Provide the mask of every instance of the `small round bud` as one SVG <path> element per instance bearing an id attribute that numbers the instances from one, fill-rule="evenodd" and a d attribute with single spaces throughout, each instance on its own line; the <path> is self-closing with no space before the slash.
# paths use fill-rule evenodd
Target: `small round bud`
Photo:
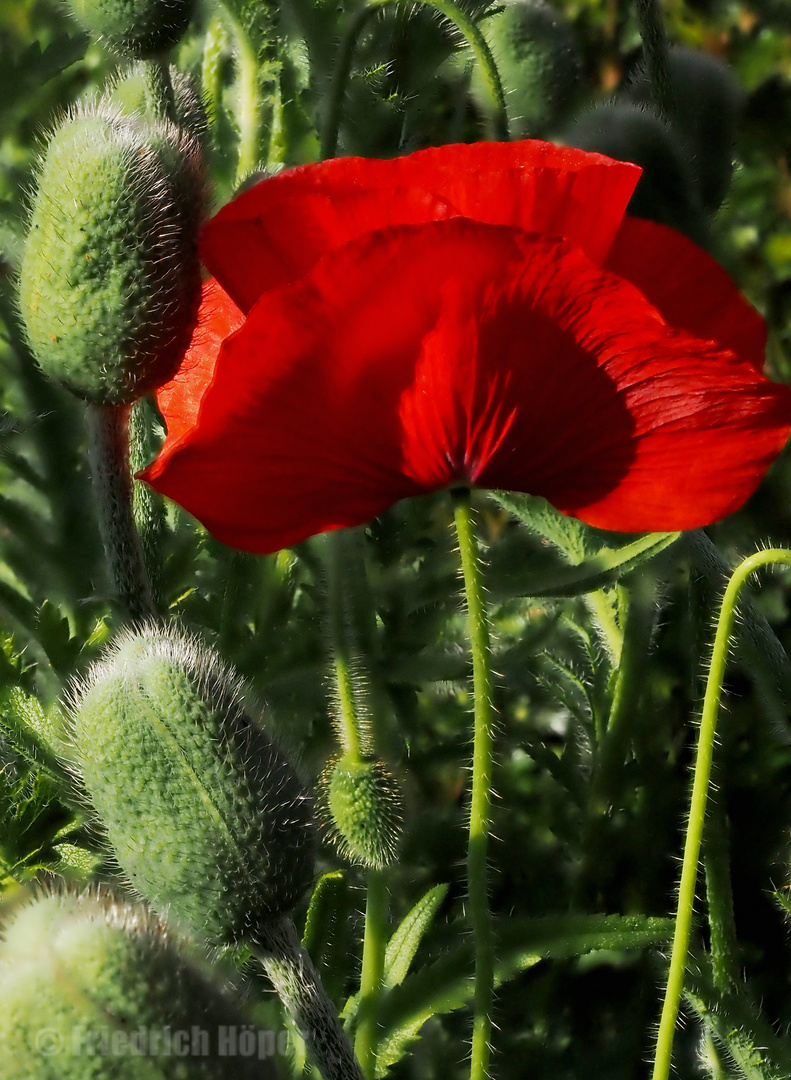
<path id="1" fill-rule="evenodd" d="M 195 0 L 69 0 L 76 17 L 88 31 L 102 39 L 113 49 L 142 59 L 151 58 L 168 51 L 180 40 L 186 30 L 192 15 Z"/>
<path id="2" fill-rule="evenodd" d="M 674 109 L 672 120 L 684 142 L 701 204 L 712 213 L 719 208 L 729 189 L 733 168 L 733 150 L 744 93 L 730 67 L 718 58 L 707 53 L 675 45 L 668 52 L 668 77 Z M 642 69 L 628 86 L 629 97 L 638 102 L 650 102 L 652 93 L 649 77 Z"/>
<path id="3" fill-rule="evenodd" d="M 179 1080 L 262 1080 L 275 1076 L 267 1062 L 228 1055 L 223 1033 L 250 1026 L 242 1010 L 215 985 L 205 968 L 179 954 L 169 940 L 163 927 L 144 910 L 112 902 L 93 895 L 46 895 L 12 910 L 0 949 L 0 1038 L 3 1080 L 87 1080 L 133 1080 L 144 1075 Z M 156 1062 L 156 1069 L 139 1071 L 144 1061 Z"/>
<path id="4" fill-rule="evenodd" d="M 337 842 L 344 856 L 367 867 L 384 868 L 394 860 L 400 843 L 402 828 L 402 809 L 400 793 L 394 778 L 379 761 L 359 761 L 348 754 L 332 762 L 325 776 L 326 794 L 326 810 Z"/>
<path id="5" fill-rule="evenodd" d="M 51 139 L 40 175 L 20 276 L 19 301 L 30 345 L 43 371 L 79 396 L 105 405 L 131 402 L 168 379 L 186 349 L 195 322 L 200 292 L 197 232 L 203 189 L 200 153 L 196 141 L 179 128 L 164 122 L 147 126 L 104 110 L 79 112 L 62 124 Z"/>
<path id="6" fill-rule="evenodd" d="M 74 743 L 85 786 L 104 825 L 119 864 L 142 895 L 159 911 L 169 910 L 176 919 L 197 934 L 223 944 L 253 936 L 264 923 L 293 909 L 312 878 L 313 833 L 311 804 L 292 766 L 243 706 L 240 684 L 216 657 L 199 642 L 172 631 L 153 627 L 123 635 L 90 671 L 84 686 L 76 692 L 72 714 Z"/>
<path id="7" fill-rule="evenodd" d="M 628 207 L 631 214 L 673 227 L 695 239 L 700 237 L 700 212 L 689 167 L 672 129 L 651 109 L 629 103 L 611 102 L 596 107 L 581 115 L 564 134 L 563 142 L 579 149 L 598 152 L 618 160 L 633 162 L 642 167 L 643 173 Z"/>
<path id="8" fill-rule="evenodd" d="M 481 24 L 501 76 L 513 133 L 528 136 L 542 134 L 556 126 L 567 112 L 579 84 L 580 62 L 575 40 L 570 27 L 556 10 L 542 0 L 507 0 L 505 7 Z M 474 88 L 477 96 L 484 100 L 480 75 L 476 70 Z"/>

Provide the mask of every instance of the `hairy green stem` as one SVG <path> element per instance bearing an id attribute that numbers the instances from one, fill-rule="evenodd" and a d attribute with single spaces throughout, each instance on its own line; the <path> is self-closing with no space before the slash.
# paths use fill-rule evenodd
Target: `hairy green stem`
<path id="1" fill-rule="evenodd" d="M 468 621 L 473 664 L 474 730 L 472 785 L 467 858 L 467 872 L 470 919 L 474 938 L 475 969 L 474 982 L 474 1012 L 471 1063 L 471 1080 L 485 1080 L 488 1074 L 494 983 L 494 958 L 492 921 L 489 906 L 487 862 L 493 768 L 494 728 L 490 635 L 484 593 L 484 584 L 475 534 L 469 490 L 453 493 L 455 522 L 463 571 L 468 610 Z"/>
<path id="2" fill-rule="evenodd" d="M 647 70 L 656 104 L 666 119 L 671 119 L 675 110 L 669 78 L 668 67 L 668 43 L 661 11 L 659 0 L 635 0 L 639 26 L 642 40 Z"/>
<path id="3" fill-rule="evenodd" d="M 739 977 L 738 944 L 734 916 L 730 861 L 729 824 L 721 794 L 715 788 L 709 795 L 709 809 L 704 833 L 703 854 L 710 939 L 710 948 L 713 980 L 716 989 L 722 993 L 734 992 L 737 988 Z"/>
<path id="4" fill-rule="evenodd" d="M 311 1056 L 325 1080 L 366 1080 L 335 1010 L 307 953 L 302 946 L 291 919 L 286 917 L 274 922 L 258 935 L 251 945 L 274 988 L 305 1042 Z"/>
<path id="5" fill-rule="evenodd" d="M 365 749 L 352 673 L 352 653 L 349 646 L 350 630 L 344 586 L 346 549 L 344 531 L 338 530 L 327 534 L 324 540 L 327 557 L 327 600 L 329 629 L 339 706 L 337 733 L 345 754 L 357 762 L 362 759 Z"/>
<path id="6" fill-rule="evenodd" d="M 321 138 L 321 159 L 331 158 L 336 154 L 343 103 L 350 75 L 358 40 L 369 19 L 385 5 L 399 0 L 375 0 L 368 6 L 363 8 L 355 14 L 342 40 L 328 97 L 328 102 Z M 508 117 L 503 89 L 498 70 L 488 45 L 478 26 L 463 9 L 452 0 L 419 0 L 433 8 L 455 25 L 467 41 L 481 69 L 483 78 L 495 110 L 493 137 L 505 141 L 509 139 Z"/>
<path id="7" fill-rule="evenodd" d="M 133 510 L 133 483 L 129 469 L 128 407 L 89 404 L 87 414 L 91 438 L 91 461 L 101 534 L 117 594 L 133 620 L 149 618 L 156 614 L 145 566 L 143 551 L 135 525 Z"/>
<path id="8" fill-rule="evenodd" d="M 355 1040 L 355 1051 L 364 1073 L 369 1080 L 374 1080 L 376 1062 L 376 1049 L 378 1038 L 378 1007 L 383 982 L 385 957 L 387 941 L 387 919 L 389 900 L 385 874 L 381 869 L 369 868 L 368 873 L 363 956 L 360 989 L 360 1002 Z"/>
<path id="9" fill-rule="evenodd" d="M 174 94 L 167 61 L 161 57 L 156 57 L 144 63 L 143 67 L 145 82 L 145 93 L 148 106 L 156 116 L 168 121 L 175 123 L 176 118 Z"/>
<path id="10" fill-rule="evenodd" d="M 154 606 L 160 611 L 163 601 L 163 588 L 162 575 L 163 565 L 162 542 L 166 533 L 166 518 L 163 497 L 147 484 L 133 481 L 133 514 L 142 549 L 145 568 L 151 588 Z M 150 463 L 157 451 L 153 438 L 154 406 L 150 400 L 141 397 L 131 408 L 129 416 L 129 456 L 131 471 L 133 475 Z"/>
<path id="11" fill-rule="evenodd" d="M 754 572 L 770 563 L 780 563 L 791 566 L 791 550 L 769 549 L 754 554 L 743 561 L 734 572 L 727 586 L 721 605 L 707 681 L 700 726 L 677 906 L 676 922 L 666 992 L 661 1016 L 654 1061 L 653 1080 L 669 1080 L 673 1042 L 683 988 L 693 919 L 695 895 L 716 732 L 716 726 L 730 641 L 734 628 L 738 598 L 743 587 Z"/>

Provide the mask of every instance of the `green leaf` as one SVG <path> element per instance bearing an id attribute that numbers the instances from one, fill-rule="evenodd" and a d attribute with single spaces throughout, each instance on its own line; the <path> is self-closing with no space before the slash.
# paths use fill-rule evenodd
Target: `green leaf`
<path id="1" fill-rule="evenodd" d="M 54 671 L 62 676 L 71 674 L 81 650 L 81 642 L 72 632 L 69 620 L 56 605 L 46 599 L 38 610 L 37 617 L 36 637 L 44 650 Z"/>
<path id="2" fill-rule="evenodd" d="M 405 978 L 417 950 L 425 934 L 432 924 L 438 910 L 447 895 L 448 884 L 441 884 L 430 889 L 414 906 L 400 924 L 391 937 L 386 949 L 384 972 L 384 984 L 390 987 L 400 984 Z"/>
<path id="3" fill-rule="evenodd" d="M 679 538 L 680 533 L 650 533 L 617 548 L 602 546 L 596 553 L 585 556 L 581 561 L 547 571 L 543 569 L 538 573 L 531 573 L 528 567 L 505 567 L 494 565 L 487 581 L 494 595 L 499 598 L 520 595 L 539 597 L 560 597 L 580 595 L 596 591 L 614 584 L 621 578 L 635 569 L 643 562 L 665 550 Z"/>
<path id="4" fill-rule="evenodd" d="M 328 994 L 337 1007 L 342 998 L 353 955 L 351 933 L 354 915 L 351 891 L 344 871 L 336 871 L 323 875 L 319 880 L 312 895 L 307 914 L 303 935 L 303 943 L 321 976 Z"/>
<path id="5" fill-rule="evenodd" d="M 66 791 L 72 791 L 75 782 L 57 756 L 58 736 L 58 716 L 45 713 L 37 699 L 17 686 L 7 690 L 0 695 L 0 729 L 16 752 L 37 768 L 44 770 Z"/>
<path id="6" fill-rule="evenodd" d="M 738 1075 L 746 1080 L 787 1080 L 791 1073 L 791 1046 L 777 1035 L 760 1010 L 750 998 L 745 987 L 735 993 L 719 993 L 713 986 L 708 959 L 699 958 L 699 969 L 688 971 L 685 995 L 686 1001 L 733 1065 Z"/>
<path id="7" fill-rule="evenodd" d="M 543 960 L 565 959 L 598 950 L 626 950 L 662 945 L 671 939 L 674 920 L 641 916 L 599 915 L 504 920 L 495 927 L 495 981 L 500 985 Z M 376 1077 L 383 1077 L 390 1066 L 400 1060 L 407 1048 L 417 1037 L 424 1023 L 434 1015 L 447 1013 L 470 1004 L 473 992 L 473 942 L 462 939 L 466 928 L 459 927 L 458 936 L 463 941 L 448 954 L 405 978 L 403 982 L 386 993 L 381 1004 L 382 1035 L 377 1052 Z"/>
<path id="8" fill-rule="evenodd" d="M 492 494 L 499 504 L 516 516 L 532 531 L 549 540 L 573 563 L 579 563 L 584 559 L 589 549 L 587 529 L 579 520 L 560 513 L 551 506 L 545 499 L 534 496 L 512 493 L 497 492 Z"/>
<path id="9" fill-rule="evenodd" d="M 0 72 L 0 95 L 6 116 L 10 115 L 11 107 L 22 102 L 70 65 L 82 59 L 90 40 L 88 33 L 79 33 L 74 35 L 58 34 L 43 51 L 38 42 L 33 42 L 15 58 L 10 58 L 10 63 L 4 63 Z"/>

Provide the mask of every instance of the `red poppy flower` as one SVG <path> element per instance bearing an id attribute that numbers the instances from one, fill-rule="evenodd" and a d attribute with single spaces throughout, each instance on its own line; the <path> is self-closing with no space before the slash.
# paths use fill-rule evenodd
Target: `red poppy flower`
<path id="1" fill-rule="evenodd" d="M 142 477 L 193 513 L 222 541 L 256 553 L 277 550 L 319 531 L 366 522 L 403 497 L 461 484 L 529 492 L 594 525 L 621 531 L 685 529 L 710 522 L 735 509 L 750 495 L 785 442 L 791 426 L 791 391 L 762 376 L 765 326 L 718 265 L 683 237 L 660 225 L 623 216 L 640 170 L 595 154 L 529 141 L 442 147 L 387 161 L 345 158 L 284 172 L 241 194 L 206 225 L 202 256 L 217 280 L 206 284 L 199 330 L 177 376 L 158 395 L 168 429 L 167 444 Z"/>

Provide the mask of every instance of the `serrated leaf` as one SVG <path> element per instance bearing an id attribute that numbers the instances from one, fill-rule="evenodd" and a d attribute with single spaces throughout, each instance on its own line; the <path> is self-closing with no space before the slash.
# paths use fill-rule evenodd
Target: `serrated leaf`
<path id="1" fill-rule="evenodd" d="M 641 916 L 585 915 L 501 921 L 495 928 L 495 982 L 500 985 L 543 960 L 566 959 L 599 950 L 627 950 L 665 944 L 672 938 L 674 920 Z M 473 992 L 474 943 L 463 939 L 464 929 L 459 927 L 460 944 L 444 957 L 406 977 L 402 983 L 387 992 L 381 1004 L 382 1033 L 377 1052 L 376 1077 L 383 1077 L 389 1067 L 397 1062 L 417 1036 L 424 1023 L 434 1015 L 447 1013 L 470 1004 Z"/>
<path id="2" fill-rule="evenodd" d="M 19 102 L 23 102 L 27 97 L 72 64 L 83 58 L 90 40 L 88 33 L 79 33 L 75 35 L 58 34 L 43 51 L 39 42 L 33 42 L 15 58 L 9 58 L 9 62 L 3 64 L 0 76 L 0 94 L 6 115 L 10 115 L 11 108 Z"/>
<path id="3" fill-rule="evenodd" d="M 708 960 L 700 957 L 698 970 L 688 971 L 685 997 L 689 1005 L 744 1080 L 787 1080 L 791 1073 L 791 1046 L 776 1034 L 759 1009 L 750 999 L 746 987 L 735 993 L 718 994 L 713 985 Z"/>
<path id="4" fill-rule="evenodd" d="M 561 660 L 545 652 L 537 658 L 537 673 L 540 681 L 550 687 L 554 696 L 579 722 L 586 730 L 590 725 L 594 711 L 588 688 L 581 676 Z"/>
<path id="5" fill-rule="evenodd" d="M 68 618 L 50 600 L 45 600 L 38 610 L 36 622 L 36 637 L 44 650 L 54 671 L 61 675 L 68 675 L 73 669 L 81 649 L 80 641 L 72 632 Z"/>
<path id="6" fill-rule="evenodd" d="M 544 569 L 538 574 L 531 574 L 528 567 L 503 567 L 493 566 L 487 582 L 495 597 L 523 595 L 534 597 L 569 597 L 594 592 L 614 584 L 621 578 L 635 569 L 643 562 L 665 550 L 682 535 L 675 533 L 650 533 L 617 548 L 602 546 L 593 554 L 588 554 L 580 561 L 548 571 Z"/>
<path id="7" fill-rule="evenodd" d="M 494 492 L 493 496 L 500 505 L 519 518 L 529 529 L 553 543 L 573 563 L 579 563 L 584 559 L 588 549 L 588 543 L 585 526 L 579 520 L 560 513 L 556 510 L 544 499 L 540 497 L 514 493 Z"/>
<path id="8" fill-rule="evenodd" d="M 400 984 L 406 976 L 416 952 L 447 894 L 448 884 L 441 884 L 430 889 L 414 906 L 400 924 L 391 937 L 386 949 L 384 971 L 384 984 L 391 987 Z"/>
<path id="9" fill-rule="evenodd" d="M 59 713 L 46 714 L 36 698 L 16 686 L 0 695 L 0 728 L 16 752 L 37 768 L 44 770 L 67 791 L 73 788 L 73 780 L 57 756 L 58 721 Z"/>

